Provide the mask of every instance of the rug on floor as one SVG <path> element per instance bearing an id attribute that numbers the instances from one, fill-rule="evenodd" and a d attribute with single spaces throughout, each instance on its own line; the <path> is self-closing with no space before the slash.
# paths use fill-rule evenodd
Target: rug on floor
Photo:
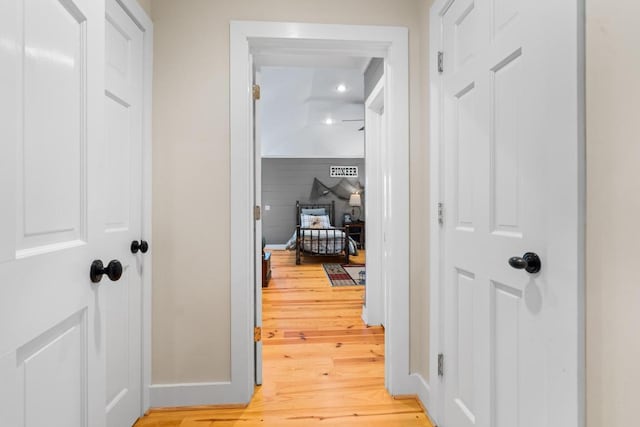
<path id="1" fill-rule="evenodd" d="M 342 266 L 355 282 L 358 285 L 365 285 L 366 281 L 366 276 L 365 265 L 357 264 L 342 264 Z"/>
<path id="2" fill-rule="evenodd" d="M 324 263 L 323 267 L 332 286 L 349 286 L 364 285 L 364 265 L 341 264 L 333 263 Z M 363 274 L 360 274 L 361 270 Z"/>

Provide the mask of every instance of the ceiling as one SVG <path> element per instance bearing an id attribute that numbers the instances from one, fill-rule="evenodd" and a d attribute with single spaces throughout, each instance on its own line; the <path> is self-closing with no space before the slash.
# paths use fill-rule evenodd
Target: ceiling
<path id="1" fill-rule="evenodd" d="M 260 137 L 263 157 L 364 157 L 364 132 L 358 131 L 364 124 L 364 94 L 364 82 L 363 71 L 369 61 L 362 58 L 324 55 L 320 58 L 309 55 L 268 55 L 268 58 L 259 58 L 258 64 L 261 95 L 259 119 Z M 341 92 L 337 89 L 340 84 L 345 86 L 345 91 Z"/>

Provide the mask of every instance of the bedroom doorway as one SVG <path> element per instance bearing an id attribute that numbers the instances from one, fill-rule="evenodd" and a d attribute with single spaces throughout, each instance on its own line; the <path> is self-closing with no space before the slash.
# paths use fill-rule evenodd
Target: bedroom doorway
<path id="1" fill-rule="evenodd" d="M 380 157 L 380 169 L 376 171 L 383 178 L 384 186 L 367 186 L 368 199 L 374 192 L 379 197 L 380 207 L 374 211 L 366 207 L 366 222 L 379 217 L 380 233 L 371 233 L 367 224 L 366 247 L 367 257 L 371 256 L 372 238 L 382 241 L 375 247 L 386 249 L 379 257 L 381 277 L 393 277 L 394 288 L 387 302 L 389 308 L 384 343 L 384 386 L 393 395 L 416 393 L 416 383 L 409 370 L 409 328 L 408 207 L 408 34 L 406 28 L 263 22 L 231 22 L 231 53 L 231 225 L 232 240 L 231 285 L 232 352 L 233 360 L 230 390 L 239 395 L 241 401 L 248 401 L 252 396 L 260 365 L 255 356 L 260 350 L 261 339 L 255 334 L 253 320 L 259 322 L 261 313 L 258 299 L 261 289 L 258 265 L 248 270 L 244 261 L 249 258 L 258 260 L 262 250 L 261 225 L 256 202 L 261 198 L 255 190 L 257 151 L 253 144 L 253 60 L 257 54 L 266 53 L 283 56 L 307 54 L 364 56 L 384 58 L 387 123 L 387 132 L 393 136 L 393 147 L 384 148 L 385 158 Z M 379 157 L 383 148 L 374 147 Z"/>
<path id="2" fill-rule="evenodd" d="M 304 375 L 325 375 L 325 381 L 351 376 L 356 381 L 361 375 L 348 366 L 326 369 L 326 365 L 340 365 L 346 355 L 359 351 L 381 381 L 384 376 L 384 329 L 370 328 L 367 335 L 354 334 L 376 324 L 365 322 L 365 284 L 367 280 L 366 243 L 367 238 L 366 203 L 365 97 L 382 78 L 383 60 L 337 53 L 310 52 L 286 55 L 258 50 L 253 53 L 255 168 L 256 205 L 261 207 L 260 221 L 256 221 L 256 271 L 261 270 L 260 286 L 256 283 L 256 321 L 262 332 L 262 339 L 256 346 L 256 384 L 265 383 L 263 394 L 276 394 L 281 371 L 291 372 L 312 351 L 314 360 L 305 365 Z M 284 344 L 289 358 L 280 357 Z"/>

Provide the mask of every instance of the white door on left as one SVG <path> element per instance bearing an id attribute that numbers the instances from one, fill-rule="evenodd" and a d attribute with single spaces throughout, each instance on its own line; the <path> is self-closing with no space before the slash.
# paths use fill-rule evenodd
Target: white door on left
<path id="1" fill-rule="evenodd" d="M 99 285 L 90 282 L 89 271 L 93 259 L 101 259 L 106 263 L 119 254 L 106 254 L 98 216 L 103 206 L 103 108 L 104 4 L 93 0 L 2 0 L 0 7 L 0 426 L 26 426 L 103 427 L 105 423 L 104 317 L 102 288 L 109 279 L 104 277 Z"/>
<path id="2" fill-rule="evenodd" d="M 106 363 L 106 401 L 107 427 L 131 426 L 142 413 L 141 383 L 142 275 L 143 262 L 147 259 L 148 245 L 131 251 L 133 241 L 143 246 L 141 211 L 142 207 L 142 146 L 143 128 L 142 124 L 143 80 L 143 32 L 120 3 L 115 0 L 107 0 L 105 19 L 105 86 L 104 95 L 106 151 L 104 156 L 105 166 L 105 186 L 102 191 L 105 207 L 101 211 L 101 230 L 105 244 L 105 257 L 117 257 L 123 265 L 122 279 L 112 283 L 105 283 L 103 290 L 104 296 Z"/>

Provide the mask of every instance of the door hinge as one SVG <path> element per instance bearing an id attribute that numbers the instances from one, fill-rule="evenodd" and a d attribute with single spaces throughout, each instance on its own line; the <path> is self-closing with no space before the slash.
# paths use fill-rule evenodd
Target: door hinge
<path id="1" fill-rule="evenodd" d="M 259 100 L 261 96 L 261 90 L 260 85 L 256 84 L 253 84 L 252 90 L 253 96 L 253 100 Z"/>
<path id="2" fill-rule="evenodd" d="M 254 327 L 254 342 L 260 342 L 262 337 L 262 332 L 261 327 Z"/>
<path id="3" fill-rule="evenodd" d="M 439 355 L 438 353 L 438 363 L 437 370 L 439 378 L 444 376 L 444 356 L 441 352 Z"/>
<path id="4" fill-rule="evenodd" d="M 440 51 L 437 54 L 437 68 L 439 73 L 443 73 L 444 69 L 444 52 Z"/>
<path id="5" fill-rule="evenodd" d="M 256 205 L 254 209 L 254 219 L 257 221 L 261 219 L 261 209 L 259 205 Z"/>
<path id="6" fill-rule="evenodd" d="M 438 208 L 438 224 L 442 226 L 443 224 L 444 226 L 444 204 L 441 202 L 439 202 L 437 206 Z"/>

